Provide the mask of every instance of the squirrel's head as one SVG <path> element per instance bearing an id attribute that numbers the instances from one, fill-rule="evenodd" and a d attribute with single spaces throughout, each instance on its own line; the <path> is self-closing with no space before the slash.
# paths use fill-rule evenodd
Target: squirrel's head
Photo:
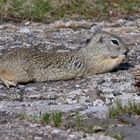
<path id="1" fill-rule="evenodd" d="M 97 33 L 89 42 L 88 46 L 92 52 L 93 51 L 94 51 L 96 55 L 103 56 L 105 58 L 110 58 L 114 59 L 121 55 L 125 55 L 123 56 L 126 57 L 128 50 L 122 41 L 118 36 L 104 32 L 99 32 L 101 33 Z"/>
<path id="2" fill-rule="evenodd" d="M 100 32 L 96 34 L 89 42 L 86 49 L 87 50 L 89 55 L 89 59 L 94 58 L 91 60 L 91 64 L 95 59 L 96 63 L 95 62 L 93 63 L 97 66 L 95 67 L 99 67 L 95 73 L 99 73 L 109 71 L 113 69 L 123 62 L 126 58 L 126 57 L 128 50 L 122 40 L 117 36 L 109 33 L 104 32 Z"/>

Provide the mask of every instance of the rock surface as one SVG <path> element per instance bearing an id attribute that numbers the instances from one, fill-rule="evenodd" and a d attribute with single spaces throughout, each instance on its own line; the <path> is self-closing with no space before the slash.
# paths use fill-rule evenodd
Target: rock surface
<path id="1" fill-rule="evenodd" d="M 111 22 L 97 22 L 89 21 L 85 22 L 81 21 L 81 27 L 79 20 L 78 23 L 70 21 L 69 23 L 63 23 L 63 26 L 58 26 L 59 22 L 47 25 L 38 23 L 22 24 L 4 23 L 0 24 L 0 52 L 1 54 L 8 50 L 12 48 L 21 47 L 33 48 L 38 50 L 45 51 L 68 51 L 77 49 L 86 45 L 86 39 L 91 38 L 98 28 L 102 28 L 102 30 L 116 34 L 120 36 L 128 46 L 130 50 L 128 54 L 128 58 L 126 63 L 118 67 L 115 71 L 108 73 L 98 75 L 94 75 L 85 79 L 72 80 L 68 81 L 63 81 L 43 83 L 30 83 L 16 87 L 12 87 L 8 89 L 2 85 L 0 85 L 0 114 L 7 113 L 1 117 L 4 118 L 7 116 L 11 117 L 12 114 L 24 113 L 27 115 L 38 115 L 42 114 L 46 112 L 51 112 L 60 111 L 66 113 L 74 112 L 79 111 L 83 116 L 90 115 L 100 118 L 105 118 L 107 114 L 107 107 L 112 103 L 115 98 L 120 98 L 124 103 L 131 99 L 140 102 L 140 92 L 138 88 L 136 83 L 139 83 L 139 79 L 136 80 L 134 72 L 140 70 L 140 18 L 137 18 L 133 20 L 126 20 L 122 19 Z M 65 130 L 56 129 L 50 126 L 44 126 L 40 124 L 34 124 L 27 122 L 12 119 L 15 121 L 9 121 L 5 123 L 0 122 L 0 139 L 4 140 L 11 139 L 9 140 L 22 139 L 20 140 L 29 139 L 39 140 L 46 139 L 78 139 L 89 139 L 87 140 L 93 139 L 97 140 L 98 139 L 110 140 L 111 138 L 103 136 L 92 136 L 88 134 L 86 138 L 83 138 L 83 134 L 79 132 L 74 133 L 74 132 L 69 133 Z M 76 28 L 73 28 L 74 24 L 76 24 Z M 51 128 L 51 133 L 47 131 Z M 62 24 L 62 20 L 60 23 Z M 70 25 L 72 22 L 72 26 Z"/>

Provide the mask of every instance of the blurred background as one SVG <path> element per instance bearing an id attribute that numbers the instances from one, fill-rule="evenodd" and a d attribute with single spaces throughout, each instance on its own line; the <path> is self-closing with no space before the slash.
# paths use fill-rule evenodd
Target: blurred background
<path id="1" fill-rule="evenodd" d="M 126 18 L 130 16 L 139 15 L 140 15 L 140 1 L 138 0 L 0 0 L 0 20 L 3 21 L 10 21 L 8 20 L 16 21 L 29 20 L 39 22 L 49 22 L 53 21 L 57 19 L 73 19 L 77 20 L 84 19 L 107 20 L 111 20 L 114 18 Z"/>

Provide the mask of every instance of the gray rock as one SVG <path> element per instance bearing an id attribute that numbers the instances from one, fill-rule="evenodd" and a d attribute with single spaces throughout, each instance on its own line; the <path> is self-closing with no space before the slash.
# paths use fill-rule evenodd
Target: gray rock
<path id="1" fill-rule="evenodd" d="M 46 112 L 51 112 L 60 111 L 66 114 L 79 111 L 81 115 L 87 116 L 88 115 L 92 115 L 96 117 L 102 118 L 106 117 L 107 109 L 108 105 L 110 104 L 117 98 L 121 99 L 125 103 L 127 103 L 129 99 L 133 99 L 138 102 L 140 98 L 138 95 L 139 91 L 135 86 L 135 79 L 131 71 L 136 65 L 139 66 L 140 64 L 140 19 L 136 18 L 135 20 L 125 20 L 121 19 L 111 23 L 106 21 L 100 22 L 96 22 L 90 21 L 92 27 L 88 28 L 81 29 L 75 30 L 67 28 L 63 29 L 55 29 L 54 26 L 37 23 L 28 23 L 24 26 L 19 24 L 0 24 L 0 55 L 12 48 L 25 47 L 31 48 L 35 49 L 39 51 L 69 51 L 77 49 L 86 45 L 86 40 L 92 37 L 96 30 L 100 28 L 105 31 L 116 34 L 116 35 L 120 35 L 130 50 L 128 56 L 127 65 L 126 63 L 120 66 L 113 72 L 98 75 L 94 75 L 90 77 L 83 79 L 74 80 L 43 83 L 30 83 L 16 87 L 12 87 L 8 89 L 2 85 L 0 85 L 0 113 L 3 114 L 4 111 L 8 115 L 1 115 L 0 128 L 0 139 L 5 140 L 9 140 L 22 139 L 20 140 L 31 139 L 42 140 L 46 139 L 61 140 L 70 139 L 101 140 L 111 140 L 112 138 L 100 135 L 90 134 L 92 135 L 86 134 L 87 138 L 83 138 L 83 134 L 79 132 L 74 133 L 70 131 L 69 133 L 65 130 L 57 129 L 51 126 L 44 126 L 40 124 L 36 124 L 17 120 L 12 122 L 11 120 L 15 120 L 15 115 L 13 114 L 24 113 L 30 116 L 36 115 L 38 116 Z M 9 114 L 13 116 L 9 119 Z"/>

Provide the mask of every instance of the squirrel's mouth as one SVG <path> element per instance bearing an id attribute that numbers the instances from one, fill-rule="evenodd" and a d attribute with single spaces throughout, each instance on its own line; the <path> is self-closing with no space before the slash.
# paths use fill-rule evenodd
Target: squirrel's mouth
<path id="1" fill-rule="evenodd" d="M 113 59 L 121 58 L 123 61 L 126 60 L 128 52 L 127 50 L 122 53 L 118 55 L 111 55 L 110 58 Z"/>
<path id="2" fill-rule="evenodd" d="M 110 56 L 111 59 L 116 59 L 121 58 L 123 61 L 126 60 L 126 55 L 125 55 L 121 54 L 123 55 L 114 56 Z"/>
<path id="3" fill-rule="evenodd" d="M 115 59 L 119 56 L 111 56 L 111 59 Z"/>

